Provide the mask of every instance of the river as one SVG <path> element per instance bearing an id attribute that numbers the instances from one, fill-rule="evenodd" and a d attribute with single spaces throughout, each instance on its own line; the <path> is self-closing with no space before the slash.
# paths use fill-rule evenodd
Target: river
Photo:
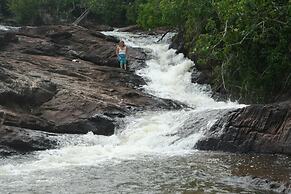
<path id="1" fill-rule="evenodd" d="M 137 68 L 136 73 L 144 78 L 147 84 L 140 89 L 152 95 L 178 101 L 187 105 L 189 107 L 176 111 L 169 111 L 141 112 L 120 120 L 113 136 L 107 137 L 94 135 L 90 133 L 83 135 L 64 135 L 55 137 L 59 143 L 59 148 L 51 150 L 34 152 L 29 154 L 0 158 L 0 193 L 190 193 L 276 193 L 284 190 L 282 183 L 290 180 L 291 170 L 291 162 L 289 157 L 277 155 L 237 154 L 199 151 L 194 149 L 196 143 L 214 123 L 219 118 L 231 110 L 245 106 L 234 102 L 218 102 L 211 98 L 210 86 L 191 83 L 191 70 L 195 64 L 181 54 L 176 54 L 174 49 L 169 49 L 168 38 L 161 42 L 157 43 L 159 37 L 153 36 L 114 31 L 103 33 L 124 39 L 127 45 L 144 49 L 148 57 L 145 67 Z"/>

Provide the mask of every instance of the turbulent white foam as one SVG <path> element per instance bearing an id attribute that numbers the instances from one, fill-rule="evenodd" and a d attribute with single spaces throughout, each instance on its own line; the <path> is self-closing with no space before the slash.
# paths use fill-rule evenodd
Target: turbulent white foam
<path id="1" fill-rule="evenodd" d="M 0 24 L 0 30 L 1 30 L 5 31 L 10 30 L 5 27 L 6 26 L 1 26 Z"/>
<path id="2" fill-rule="evenodd" d="M 111 36 L 117 37 L 121 40 L 125 41 L 126 45 L 136 48 L 145 48 L 149 45 L 151 45 L 159 40 L 159 37 L 157 36 L 151 36 L 139 34 L 133 34 L 126 32 L 110 31 L 108 32 L 102 32 L 103 34 Z M 174 36 L 170 32 L 168 36 Z"/>
<path id="3" fill-rule="evenodd" d="M 176 100 L 185 103 L 190 106 L 196 108 L 210 109 L 225 108 L 238 108 L 244 106 L 233 102 L 218 102 L 211 98 L 211 91 L 209 87 L 210 86 L 191 83 L 191 71 L 195 64 L 189 59 L 185 58 L 183 54 L 176 54 L 175 49 L 169 49 L 169 46 L 167 36 L 164 41 L 158 44 L 159 37 L 154 36 L 133 35 L 129 33 L 125 32 L 112 31 L 114 32 L 104 32 L 104 34 L 118 37 L 124 40 L 129 46 L 144 48 L 152 58 L 146 62 L 147 66 L 136 73 L 141 76 L 147 81 L 147 85 L 144 86 L 145 91 L 158 97 Z M 168 38 L 172 37 L 174 35 L 169 33 Z"/>
<path id="4" fill-rule="evenodd" d="M 101 136 L 97 136 L 90 133 L 81 136 L 71 135 L 67 135 L 57 138 L 61 145 L 61 149 L 43 151 L 38 153 L 36 161 L 30 161 L 26 163 L 17 165 L 10 165 L 0 166 L 0 175 L 29 173 L 29 172 L 41 170 L 50 170 L 62 168 L 66 168 L 72 166 L 92 166 L 101 165 L 107 162 L 118 162 L 125 159 L 131 159 L 132 160 L 147 155 L 164 154 L 173 155 L 190 153 L 197 140 L 202 136 L 201 129 L 197 129 L 197 133 L 192 134 L 187 138 L 181 138 L 178 133 L 186 120 L 191 118 L 191 116 L 196 111 L 171 111 L 169 112 L 150 112 L 142 113 L 138 115 L 126 118 L 123 123 L 125 127 L 120 129 L 115 135 L 109 137 Z"/>
<path id="5" fill-rule="evenodd" d="M 209 129 L 216 120 L 216 116 L 221 114 L 221 109 L 233 108 L 242 106 L 235 103 L 229 102 L 217 102 L 210 97 L 209 87 L 191 83 L 191 73 L 194 63 L 180 54 L 176 55 L 175 50 L 168 50 L 169 45 L 166 42 L 156 43 L 159 37 L 136 35 L 118 32 L 108 32 L 105 34 L 117 36 L 125 40 L 128 45 L 145 49 L 152 58 L 151 60 L 147 61 L 147 67 L 136 72 L 147 81 L 147 85 L 143 87 L 145 91 L 156 96 L 180 101 L 196 109 L 175 111 L 157 112 L 146 112 L 133 116 L 125 118 L 120 128 L 116 130 L 116 134 L 110 137 L 96 136 L 91 133 L 82 136 L 72 135 L 65 135 L 57 138 L 60 143 L 60 149 L 50 150 L 36 153 L 37 160 L 16 165 L 8 165 L 0 166 L 0 174 L 12 174 L 22 173 L 39 170 L 65 168 L 69 166 L 96 165 L 101 165 L 107 162 L 117 162 L 124 159 L 135 159 L 144 155 L 167 154 L 183 154 L 191 152 L 195 144 L 202 136 L 204 131 Z"/>
<path id="6" fill-rule="evenodd" d="M 169 50 L 167 45 L 152 45 L 153 54 L 156 58 L 147 61 L 147 68 L 142 69 L 137 73 L 146 79 L 148 84 L 143 87 L 148 92 L 154 95 L 164 98 L 172 99 L 180 101 L 194 107 L 199 106 L 209 106 L 209 104 L 213 104 L 217 105 L 213 99 L 209 97 L 207 86 L 204 86 L 191 83 L 191 73 L 189 70 L 194 66 L 193 62 L 188 59 L 185 59 L 182 54 L 177 55 L 174 50 Z"/>
<path id="7" fill-rule="evenodd" d="M 16 27 L 6 26 L 0 25 L 0 31 L 16 31 L 20 28 L 18 27 Z"/>

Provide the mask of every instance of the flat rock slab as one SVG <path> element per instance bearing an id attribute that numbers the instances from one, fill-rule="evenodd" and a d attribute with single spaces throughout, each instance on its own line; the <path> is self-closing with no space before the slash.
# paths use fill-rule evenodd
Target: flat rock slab
<path id="1" fill-rule="evenodd" d="M 232 112 L 215 123 L 210 130 L 205 134 L 205 138 L 201 139 L 196 145 L 198 149 L 207 150 L 219 150 L 233 152 L 244 152 L 271 153 L 291 155 L 291 101 L 287 101 L 279 104 L 267 105 L 252 105 Z"/>

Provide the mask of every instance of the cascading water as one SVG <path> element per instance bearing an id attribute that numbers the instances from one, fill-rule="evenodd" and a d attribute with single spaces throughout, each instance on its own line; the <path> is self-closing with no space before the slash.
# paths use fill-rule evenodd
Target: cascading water
<path id="1" fill-rule="evenodd" d="M 143 86 L 144 91 L 159 97 L 180 101 L 190 107 L 182 110 L 170 111 L 142 112 L 122 120 L 120 126 L 116 131 L 115 135 L 108 137 L 96 136 L 91 133 L 84 135 L 65 135 L 56 137 L 60 144 L 60 149 L 37 152 L 23 156 L 15 156 L 11 158 L 0 160 L 0 189 L 6 193 L 86 193 L 175 193 L 189 190 L 211 192 L 224 192 L 259 191 L 264 190 L 264 185 L 256 186 L 252 185 L 251 180 L 239 178 L 228 179 L 228 176 L 233 176 L 230 169 L 236 169 L 236 165 L 254 159 L 246 156 L 242 157 L 233 155 L 231 160 L 228 154 L 205 153 L 193 150 L 196 143 L 203 135 L 204 131 L 209 129 L 218 118 L 229 110 L 245 106 L 230 102 L 218 102 L 211 98 L 209 87 L 191 83 L 191 70 L 194 66 L 193 62 L 169 48 L 167 42 L 156 43 L 158 37 L 143 35 L 139 35 L 116 31 L 103 33 L 124 39 L 129 46 L 142 48 L 146 51 L 149 57 L 144 68 L 139 68 L 136 73 L 146 79 L 147 85 Z"/>

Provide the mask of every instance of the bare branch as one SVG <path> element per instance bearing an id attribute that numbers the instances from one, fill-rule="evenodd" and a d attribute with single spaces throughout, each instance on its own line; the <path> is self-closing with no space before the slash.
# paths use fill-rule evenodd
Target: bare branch
<path id="1" fill-rule="evenodd" d="M 163 40 L 163 39 L 171 30 L 172 29 L 168 30 L 167 30 L 157 42 L 157 43 Z"/>
<path id="2" fill-rule="evenodd" d="M 90 8 L 87 8 L 73 23 L 73 25 L 77 25 L 89 14 L 90 10 Z"/>

